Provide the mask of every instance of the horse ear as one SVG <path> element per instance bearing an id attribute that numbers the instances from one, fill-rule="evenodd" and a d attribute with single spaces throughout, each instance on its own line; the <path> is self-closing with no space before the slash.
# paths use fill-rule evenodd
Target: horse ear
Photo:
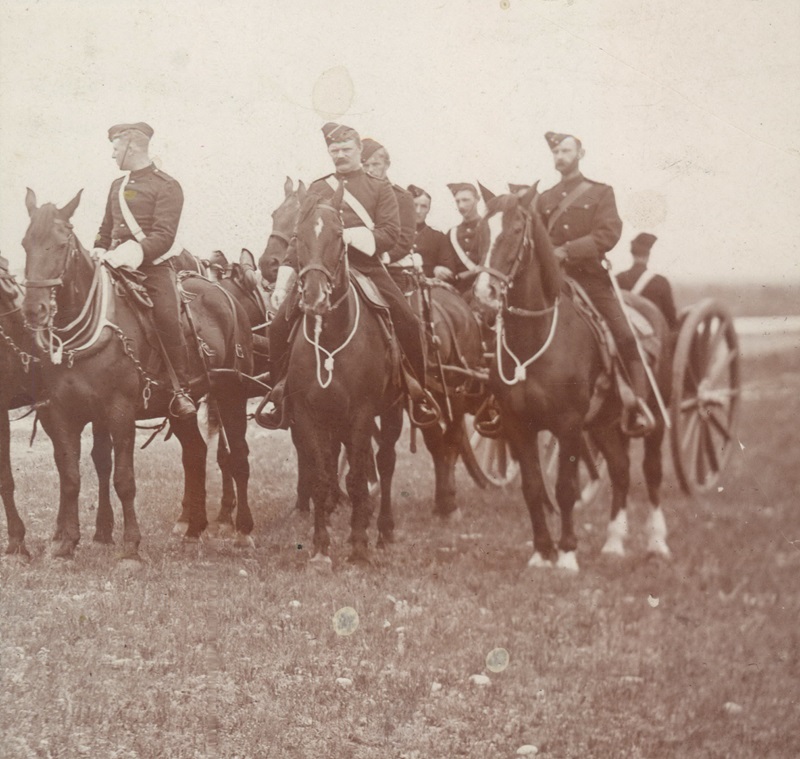
<path id="1" fill-rule="evenodd" d="M 25 201 L 26 207 L 30 216 L 32 216 L 34 211 L 37 210 L 37 202 L 35 192 L 29 188 L 25 188 L 27 189 Z"/>
<path id="2" fill-rule="evenodd" d="M 525 193 L 520 196 L 520 204 L 524 207 L 531 210 L 535 210 L 535 203 L 538 196 L 538 185 L 540 180 L 537 180 Z"/>
<path id="3" fill-rule="evenodd" d="M 58 210 L 59 217 L 65 220 L 69 220 L 78 206 L 80 201 L 83 190 L 82 188 L 71 201 L 62 208 Z"/>
<path id="4" fill-rule="evenodd" d="M 305 199 L 307 193 L 307 189 L 303 181 L 301 179 L 298 183 L 297 195 L 301 205 Z"/>
<path id="5" fill-rule="evenodd" d="M 285 197 L 289 197 L 292 193 L 293 189 L 293 182 L 287 174 L 286 180 L 284 184 L 284 189 Z"/>
<path id="6" fill-rule="evenodd" d="M 240 255 L 240 264 L 242 267 L 255 269 L 256 267 L 255 259 L 251 251 L 246 248 L 242 248 Z"/>
<path id="7" fill-rule="evenodd" d="M 497 196 L 493 193 L 479 182 L 478 181 L 478 186 L 480 190 L 484 203 L 488 203 L 488 202 Z"/>

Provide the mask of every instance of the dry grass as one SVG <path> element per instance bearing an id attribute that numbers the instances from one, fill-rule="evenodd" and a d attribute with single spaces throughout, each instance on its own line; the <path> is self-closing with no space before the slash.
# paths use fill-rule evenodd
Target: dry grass
<path id="1" fill-rule="evenodd" d="M 294 461 L 287 434 L 251 432 L 256 549 L 240 553 L 221 539 L 186 548 L 169 535 L 179 498 L 178 451 L 173 442 L 155 444 L 137 457 L 144 568 L 133 575 L 117 567 L 114 549 L 91 544 L 93 475 L 86 456 L 82 512 L 84 537 L 75 561 L 64 563 L 48 557 L 58 490 L 48 442 L 42 436 L 29 451 L 21 445 L 29 429 L 16 430 L 18 495 L 34 556 L 29 565 L 5 558 L 0 565 L 0 668 L 0 757 L 21 757 L 406 757 L 510 757 L 525 743 L 552 757 L 791 757 L 800 755 L 798 595 L 800 478 L 797 469 L 800 362 L 795 356 L 749 366 L 739 451 L 728 467 L 721 492 L 693 501 L 680 496 L 669 466 L 665 502 L 674 560 L 667 564 L 643 556 L 644 490 L 637 473 L 632 494 L 630 558 L 617 562 L 600 557 L 607 505 L 600 502 L 578 516 L 581 575 L 527 571 L 529 523 L 519 491 L 477 491 L 461 471 L 459 483 L 465 521 L 445 527 L 430 518 L 432 476 L 426 454 L 401 454 L 395 489 L 400 541 L 365 571 L 344 565 L 347 513 L 335 516 L 336 570 L 322 577 L 306 568 L 309 522 L 293 513 Z M 332 615 L 346 605 L 356 609 L 361 623 L 351 636 L 336 635 Z M 486 669 L 486 655 L 499 646 L 510 652 L 509 666 L 496 674 Z M 490 685 L 473 685 L 469 676 L 487 673 Z"/>

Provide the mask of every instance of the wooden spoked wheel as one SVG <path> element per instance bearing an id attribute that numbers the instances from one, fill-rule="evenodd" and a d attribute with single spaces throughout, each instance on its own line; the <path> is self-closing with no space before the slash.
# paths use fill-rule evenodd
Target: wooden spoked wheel
<path id="1" fill-rule="evenodd" d="M 588 433 L 584 433 L 583 437 L 581 455 L 578 471 L 579 483 L 579 494 L 574 507 L 588 507 L 594 502 L 602 489 L 609 481 L 607 467 L 605 460 L 591 439 Z M 557 503 L 555 493 L 558 469 L 558 456 L 559 448 L 557 439 L 549 431 L 539 432 L 539 446 L 540 460 L 544 484 L 547 495 L 552 505 L 557 508 Z"/>
<path id="2" fill-rule="evenodd" d="M 502 438 L 489 438 L 481 436 L 474 428 L 474 416 L 467 414 L 464 418 L 464 433 L 462 437 L 463 442 L 461 448 L 462 459 L 468 471 L 479 486 L 484 487 L 502 487 L 512 483 L 519 475 L 519 463 L 514 459 L 508 442 Z"/>
<path id="3" fill-rule="evenodd" d="M 706 299 L 691 307 L 683 316 L 673 360 L 670 413 L 672 427 L 670 432 L 673 463 L 682 489 L 688 494 L 707 492 L 716 485 L 737 441 L 740 391 L 740 365 L 738 341 L 729 311 L 712 299 Z"/>

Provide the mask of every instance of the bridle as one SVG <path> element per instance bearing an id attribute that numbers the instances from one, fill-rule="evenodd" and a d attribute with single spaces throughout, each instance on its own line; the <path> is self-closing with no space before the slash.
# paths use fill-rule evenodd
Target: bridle
<path id="1" fill-rule="evenodd" d="M 356 294 L 355 299 L 356 309 L 354 323 L 347 337 L 339 346 L 332 350 L 328 350 L 320 344 L 323 321 L 323 314 L 315 314 L 314 333 L 312 338 L 308 333 L 307 313 L 303 318 L 303 337 L 314 348 L 317 380 L 321 388 L 326 389 L 332 382 L 335 356 L 349 344 L 357 332 L 360 320 L 360 301 Z M 343 242 L 341 248 L 341 254 L 337 259 L 335 268 L 332 272 L 324 263 L 313 261 L 302 268 L 298 273 L 298 282 L 302 284 L 306 274 L 312 271 L 319 271 L 325 278 L 325 292 L 329 297 L 342 276 L 346 284 L 340 297 L 328 307 L 328 313 L 334 311 L 350 294 L 354 289 L 349 280 L 349 270 L 347 250 L 348 246 Z M 316 208 L 329 210 L 338 216 L 340 221 L 339 238 L 342 237 L 343 224 L 341 211 L 328 204 L 319 203 Z M 328 374 L 325 380 L 322 375 L 323 368 Z M 297 245 L 305 245 L 298 237 Z M 322 360 L 323 353 L 326 357 Z"/>
<path id="2" fill-rule="evenodd" d="M 526 260 L 530 260 L 533 248 L 530 231 L 533 220 L 531 214 L 524 208 L 518 208 L 525 221 L 525 227 L 512 263 L 507 273 L 483 263 L 475 268 L 480 273 L 485 273 L 500 282 L 501 306 L 495 319 L 497 369 L 500 379 L 507 385 L 513 385 L 525 380 L 527 367 L 540 358 L 549 348 L 555 335 L 558 318 L 560 295 L 556 295 L 552 305 L 536 310 L 530 310 L 508 304 L 508 293 L 513 287 L 521 267 Z M 504 321 L 506 314 L 527 318 L 537 318 L 552 314 L 550 328 L 545 342 L 534 354 L 524 361 L 520 360 L 507 344 Z M 503 371 L 503 351 L 510 357 L 514 364 L 514 376 L 508 379 Z M 489 258 L 490 250 L 485 258 Z"/>

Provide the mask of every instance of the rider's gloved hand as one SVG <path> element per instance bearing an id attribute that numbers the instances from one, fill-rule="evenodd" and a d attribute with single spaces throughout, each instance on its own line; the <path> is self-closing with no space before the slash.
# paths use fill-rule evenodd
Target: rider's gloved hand
<path id="1" fill-rule="evenodd" d="M 453 273 L 451 269 L 445 266 L 434 266 L 434 277 L 440 280 L 445 281 L 451 281 L 453 278 Z"/>
<path id="2" fill-rule="evenodd" d="M 97 247 L 92 250 L 92 259 L 96 261 L 99 260 L 103 260 L 107 252 L 107 249 Z"/>
<path id="3" fill-rule="evenodd" d="M 143 253 L 142 246 L 136 240 L 126 240 L 112 250 L 108 251 L 102 258 L 106 263 L 115 268 L 122 266 L 126 266 L 136 270 L 141 264 L 143 260 Z"/>
<path id="4" fill-rule="evenodd" d="M 270 303 L 275 310 L 278 310 L 285 299 L 295 274 L 294 269 L 290 266 L 279 266 L 274 289 L 270 299 Z"/>
<path id="5" fill-rule="evenodd" d="M 559 262 L 565 262 L 568 258 L 568 254 L 566 248 L 562 246 L 557 246 L 559 247 L 554 248 L 553 252 L 555 256 Z"/>
<path id="6" fill-rule="evenodd" d="M 346 245 L 353 247 L 369 256 L 373 256 L 376 251 L 376 247 L 375 238 L 371 230 L 364 227 L 354 227 L 343 229 L 343 239 Z"/>

